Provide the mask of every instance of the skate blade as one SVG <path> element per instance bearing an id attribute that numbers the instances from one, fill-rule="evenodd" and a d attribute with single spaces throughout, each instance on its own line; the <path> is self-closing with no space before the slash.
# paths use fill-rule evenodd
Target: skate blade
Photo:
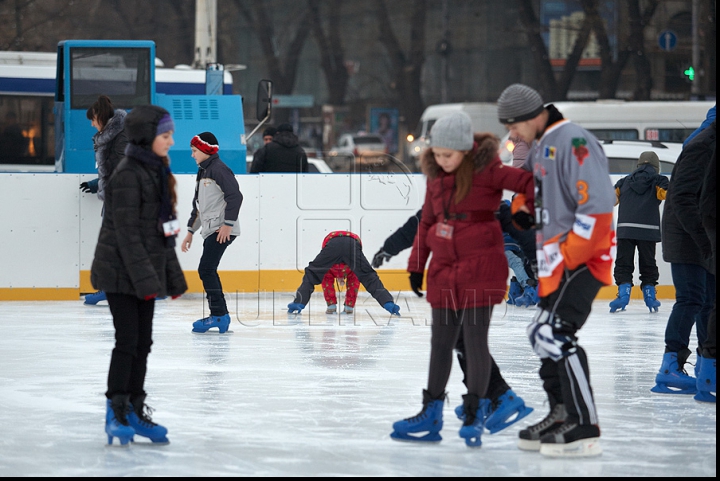
<path id="1" fill-rule="evenodd" d="M 526 417 L 534 411 L 534 409 L 523 405 L 520 409 L 512 413 L 502 421 L 497 423 L 490 423 L 486 422 L 485 428 L 489 430 L 490 434 L 494 434 L 499 432 L 503 430 Z"/>
<path id="2" fill-rule="evenodd" d="M 663 394 L 682 395 L 688 395 L 697 393 L 697 387 L 688 388 L 690 387 L 677 387 L 662 383 L 657 383 L 652 389 L 651 387 L 651 392 Z"/>
<path id="3" fill-rule="evenodd" d="M 400 433 L 396 431 L 390 434 L 391 439 L 396 441 L 407 442 L 417 442 L 432 443 L 436 443 L 441 442 L 442 438 L 439 433 L 435 432 L 429 432 L 423 436 L 415 436 L 404 433 Z"/>
<path id="4" fill-rule="evenodd" d="M 583 439 L 566 444 L 548 443 L 540 443 L 540 454 L 549 457 L 590 457 L 602 454 L 602 449 L 599 442 L 600 437 Z"/>
<path id="5" fill-rule="evenodd" d="M 214 335 L 230 334 L 234 332 L 235 331 L 230 330 L 224 331 L 226 332 L 221 332 L 217 330 L 197 330 L 193 329 L 191 332 L 195 334 L 216 334 Z"/>
<path id="6" fill-rule="evenodd" d="M 539 440 L 534 440 L 518 439 L 517 445 L 520 450 L 527 451 L 539 451 L 541 446 Z"/>
<path id="7" fill-rule="evenodd" d="M 695 394 L 694 398 L 696 401 L 706 403 L 716 403 L 716 395 L 712 394 L 711 392 L 705 391 L 699 391 Z"/>
<path id="8" fill-rule="evenodd" d="M 122 438 L 115 436 L 108 436 L 108 442 L 105 446 L 109 448 L 128 448 L 133 442 L 133 438 L 125 439 L 124 443 Z M 117 439 L 117 444 L 114 443 L 115 439 Z"/>
<path id="9" fill-rule="evenodd" d="M 170 444 L 170 442 L 166 437 L 164 440 L 154 441 L 149 440 L 147 441 L 134 441 L 131 443 L 133 446 L 148 447 L 156 447 L 165 446 Z"/>

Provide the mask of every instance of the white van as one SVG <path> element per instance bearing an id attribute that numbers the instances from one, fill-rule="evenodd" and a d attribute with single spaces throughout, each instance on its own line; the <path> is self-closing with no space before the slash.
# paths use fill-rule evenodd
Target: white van
<path id="1" fill-rule="evenodd" d="M 600 100 L 596 101 L 582 101 L 552 102 L 564 117 L 586 128 L 600 140 L 638 140 L 657 141 L 667 143 L 682 143 L 706 118 L 709 109 L 715 105 L 715 101 L 645 101 Z M 500 156 L 504 163 L 511 163 L 513 145 L 506 133 L 502 138 Z"/>
<path id="2" fill-rule="evenodd" d="M 497 115 L 497 105 L 494 103 L 451 103 L 447 104 L 438 104 L 429 106 L 424 110 L 415 133 L 412 138 L 408 137 L 408 153 L 413 160 L 417 163 L 418 157 L 427 144 L 427 137 L 433 124 L 439 118 L 450 113 L 461 111 L 467 113 L 471 119 L 473 124 L 473 128 L 475 132 L 492 132 L 502 138 L 507 132 L 504 126 L 499 123 Z"/>
<path id="3" fill-rule="evenodd" d="M 683 142 L 705 119 L 708 111 L 716 101 L 644 101 L 598 100 L 599 101 L 559 102 L 553 103 L 564 117 L 584 127 L 601 140 L 646 140 L 666 142 Z"/>

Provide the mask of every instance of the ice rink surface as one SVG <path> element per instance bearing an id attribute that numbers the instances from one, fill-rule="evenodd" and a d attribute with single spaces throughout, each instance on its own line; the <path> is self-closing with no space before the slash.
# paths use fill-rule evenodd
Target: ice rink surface
<path id="1" fill-rule="evenodd" d="M 663 334 L 672 303 L 664 299 L 659 313 L 650 314 L 641 300 L 632 300 L 627 311 L 609 315 L 606 300 L 595 302 L 592 314 L 578 336 L 588 354 L 602 433 L 602 456 L 584 459 L 552 459 L 516 448 L 517 431 L 543 418 L 549 411 L 537 372 L 539 365 L 524 332 L 535 310 L 502 305 L 495 308 L 490 332 L 492 353 L 511 387 L 535 412 L 497 435 L 484 434 L 481 449 L 467 448 L 458 433 L 461 423 L 452 412 L 465 392 L 457 361 L 448 384 L 441 443 L 424 445 L 395 442 L 389 436 L 393 422 L 419 413 L 423 390 L 426 386 L 430 343 L 430 306 L 411 292 L 397 293 L 402 317 L 393 319 L 365 292 L 360 293 L 355 315 L 325 316 L 323 295 L 317 291 L 301 316 L 287 315 L 285 306 L 293 299 L 290 293 L 228 295 L 233 321 L 228 334 L 190 332 L 192 322 L 208 314 L 200 294 L 156 302 L 153 351 L 149 357 L 146 389 L 154 420 L 168 428 L 170 444 L 163 447 L 137 443 L 128 448 L 107 447 L 104 426 L 106 377 L 115 337 L 108 306 L 90 307 L 79 301 L 0 302 L 0 476 L 601 476 L 716 477 L 716 405 L 699 403 L 690 396 L 650 393 L 663 353 Z"/>

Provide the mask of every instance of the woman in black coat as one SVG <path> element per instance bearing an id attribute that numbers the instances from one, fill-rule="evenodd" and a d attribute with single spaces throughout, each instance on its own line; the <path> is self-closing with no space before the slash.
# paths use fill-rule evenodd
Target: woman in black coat
<path id="1" fill-rule="evenodd" d="M 109 445 L 116 436 L 124 446 L 136 434 L 150 438 L 153 443 L 167 443 L 167 429 L 152 422 L 145 409 L 144 383 L 148 356 L 152 342 L 152 324 L 155 299 L 169 295 L 176 298 L 187 290 L 187 285 L 174 248 L 179 225 L 175 215 L 175 180 L 170 170 L 167 154 L 173 143 L 174 125 L 168 112 L 159 106 L 137 106 L 126 116 L 125 127 L 129 142 L 125 157 L 116 168 L 105 190 L 105 211 L 91 270 L 91 280 L 93 287 L 106 293 L 116 332 L 108 377 L 106 427 Z"/>

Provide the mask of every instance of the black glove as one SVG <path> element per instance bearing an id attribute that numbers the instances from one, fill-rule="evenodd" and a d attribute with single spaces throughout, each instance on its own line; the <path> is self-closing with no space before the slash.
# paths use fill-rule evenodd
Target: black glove
<path id="1" fill-rule="evenodd" d="M 385 252 L 383 248 L 381 248 L 374 256 L 372 260 L 371 264 L 373 268 L 377 268 L 381 266 L 382 265 L 384 261 L 388 261 L 392 256 L 386 252 Z"/>
<path id="2" fill-rule="evenodd" d="M 419 291 L 422 287 L 424 274 L 421 272 L 411 272 L 409 278 L 411 287 L 415 294 L 420 297 L 423 297 L 423 293 Z"/>
<path id="3" fill-rule="evenodd" d="M 98 189 L 98 185 L 99 179 L 94 179 L 94 180 L 87 182 L 83 182 L 80 184 L 80 188 L 82 192 L 87 193 L 93 193 L 93 194 L 97 193 Z"/>
<path id="4" fill-rule="evenodd" d="M 535 226 L 535 219 L 533 215 L 529 213 L 520 210 L 512 215 L 512 221 L 515 227 L 521 230 L 529 230 Z"/>

